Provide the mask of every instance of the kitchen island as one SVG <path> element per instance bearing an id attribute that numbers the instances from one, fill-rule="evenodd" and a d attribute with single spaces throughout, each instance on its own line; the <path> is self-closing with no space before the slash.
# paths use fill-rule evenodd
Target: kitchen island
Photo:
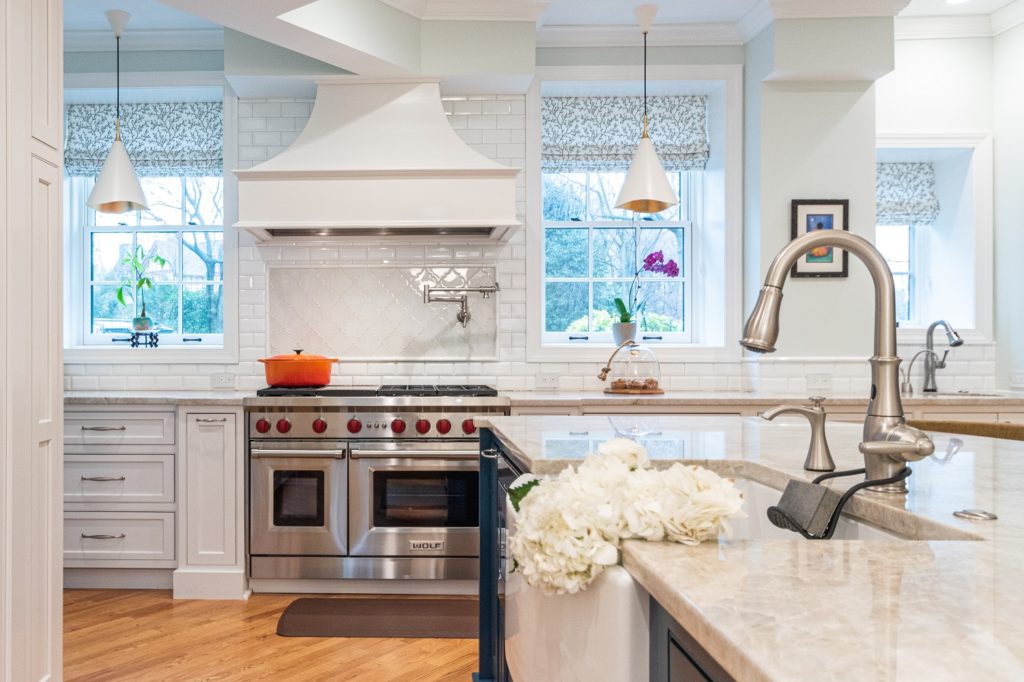
<path id="1" fill-rule="evenodd" d="M 806 541 L 795 534 L 788 540 L 724 540 L 695 547 L 638 541 L 624 543 L 624 568 L 651 596 L 654 613 L 662 609 L 731 677 L 740 680 L 842 679 L 909 680 L 1021 679 L 1024 673 L 1024 597 L 1018 587 L 1024 575 L 1024 503 L 1016 492 L 1024 488 L 1024 442 L 935 434 L 935 455 L 913 464 L 907 496 L 859 492 L 845 509 L 850 515 L 908 539 L 888 542 L 859 540 Z M 704 465 L 724 475 L 750 479 L 780 490 L 789 479 L 809 480 L 815 476 L 801 468 L 810 432 L 804 420 L 768 422 L 759 418 L 638 416 L 625 420 L 620 417 L 508 417 L 479 420 L 520 469 L 548 475 L 578 462 L 599 443 L 631 430 L 647 448 L 656 467 L 678 461 Z M 859 426 L 829 422 L 827 435 L 838 470 L 861 467 Z M 953 511 L 970 508 L 994 512 L 998 521 L 972 521 L 954 517 Z M 858 481 L 855 476 L 834 482 L 840 489 Z"/>

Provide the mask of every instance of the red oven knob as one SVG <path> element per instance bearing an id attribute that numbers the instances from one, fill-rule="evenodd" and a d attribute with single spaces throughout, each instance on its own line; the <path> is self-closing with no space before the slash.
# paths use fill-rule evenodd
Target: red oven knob
<path id="1" fill-rule="evenodd" d="M 394 433 L 399 434 L 403 433 L 406 429 L 406 424 L 404 420 L 400 418 L 397 418 L 391 421 L 391 429 Z"/>
<path id="2" fill-rule="evenodd" d="M 328 424 L 324 419 L 320 418 L 313 421 L 312 427 L 315 433 L 320 434 L 324 433 L 327 429 Z"/>
<path id="3" fill-rule="evenodd" d="M 270 430 L 271 426 L 270 422 L 266 418 L 261 418 L 256 421 L 255 426 L 256 429 L 259 433 L 264 434 Z"/>
<path id="4" fill-rule="evenodd" d="M 428 420 L 424 419 L 419 419 L 415 425 L 416 430 L 420 435 L 425 434 L 429 432 L 431 428 L 431 424 Z"/>
<path id="5" fill-rule="evenodd" d="M 291 428 L 291 424 L 289 420 L 282 418 L 277 421 L 276 426 L 277 431 L 281 433 L 288 433 Z"/>
<path id="6" fill-rule="evenodd" d="M 350 433 L 354 434 L 360 432 L 362 428 L 362 422 L 354 417 L 347 422 L 347 428 Z"/>
<path id="7" fill-rule="evenodd" d="M 446 419 L 439 419 L 436 424 L 437 431 L 443 435 L 449 433 L 452 427 L 450 420 Z"/>
<path id="8" fill-rule="evenodd" d="M 474 419 L 466 419 L 462 421 L 462 429 L 465 434 L 473 434 L 477 429 L 473 420 Z"/>

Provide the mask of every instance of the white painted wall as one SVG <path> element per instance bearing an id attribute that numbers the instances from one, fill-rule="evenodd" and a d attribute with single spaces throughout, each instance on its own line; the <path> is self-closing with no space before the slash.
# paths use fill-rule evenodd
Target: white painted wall
<path id="1" fill-rule="evenodd" d="M 1024 24 L 996 36 L 994 42 L 995 191 L 995 222 L 996 327 L 999 352 L 996 369 L 1000 384 L 1024 388 L 1024 305 L 1021 301 L 1021 294 L 1024 290 L 1024 269 L 1021 265 L 1021 258 L 1024 253 L 1024 193 L 1021 189 L 1021 181 L 1024 175 L 1024 89 L 1020 86 L 1024 65 Z"/>

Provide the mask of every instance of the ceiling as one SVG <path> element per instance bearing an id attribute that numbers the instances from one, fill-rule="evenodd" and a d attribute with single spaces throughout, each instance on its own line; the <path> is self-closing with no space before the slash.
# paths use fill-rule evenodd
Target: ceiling
<path id="1" fill-rule="evenodd" d="M 156 0 L 64 0 L 64 31 L 82 31 L 111 30 L 105 15 L 106 10 L 119 9 L 127 11 L 132 15 L 127 30 L 179 30 L 218 29 L 218 25 L 161 3 Z"/>
<path id="2" fill-rule="evenodd" d="M 624 26 L 636 24 L 633 8 L 637 5 L 644 4 L 643 0 L 634 1 L 626 0 L 552 0 L 538 23 L 544 26 L 588 25 L 593 26 Z M 757 4 L 756 0 L 668 0 L 661 3 L 655 20 L 656 24 L 716 23 L 736 23 Z"/>
<path id="3" fill-rule="evenodd" d="M 1014 0 L 972 0 L 955 4 L 950 4 L 945 0 L 912 0 L 911 4 L 899 15 L 904 17 L 913 16 L 986 15 L 997 11 L 1013 3 Z"/>
<path id="4" fill-rule="evenodd" d="M 196 30 L 221 28 L 216 24 L 162 3 L 158 0 L 64 0 L 64 27 L 66 31 L 91 31 L 110 30 L 104 12 L 109 9 L 124 9 L 132 14 L 128 30 Z M 629 27 L 637 25 L 632 8 L 648 0 L 551 0 L 537 23 L 540 27 L 577 26 Z M 736 23 L 755 7 L 759 0 L 661 0 L 655 24 L 662 25 Z M 957 4 L 950 4 L 945 0 L 913 0 L 900 16 L 927 16 L 988 15 L 1011 4 L 1015 0 L 971 0 Z"/>

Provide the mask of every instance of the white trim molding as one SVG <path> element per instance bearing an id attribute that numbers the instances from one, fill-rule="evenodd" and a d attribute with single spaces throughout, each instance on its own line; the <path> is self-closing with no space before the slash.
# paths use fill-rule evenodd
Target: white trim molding
<path id="1" fill-rule="evenodd" d="M 526 362 L 604 362 L 613 346 L 595 345 L 587 348 L 542 344 L 543 308 L 542 264 L 543 260 L 541 157 L 540 131 L 541 87 L 544 82 L 558 81 L 567 82 L 604 81 L 627 82 L 637 78 L 637 69 L 632 66 L 568 66 L 564 67 L 538 67 L 537 76 L 526 96 L 526 311 Z M 696 81 L 721 83 L 723 97 L 725 151 L 724 155 L 725 181 L 724 195 L 725 253 L 740 253 L 742 241 L 743 195 L 743 86 L 742 65 L 658 65 L 648 68 L 648 81 Z M 738 362 L 741 356 L 740 346 L 732 341 L 740 337 L 742 318 L 741 264 L 738 258 L 726 262 L 725 286 L 724 345 L 708 345 L 658 346 L 657 355 L 661 362 Z"/>
<path id="2" fill-rule="evenodd" d="M 126 33 L 122 47 L 124 51 L 161 51 L 204 50 L 219 51 L 224 49 L 223 29 L 179 29 L 177 30 L 134 30 Z M 113 52 L 112 35 L 109 29 L 103 30 L 71 30 L 64 33 L 64 52 Z"/>
<path id="3" fill-rule="evenodd" d="M 985 131 L 915 132 L 883 131 L 876 134 L 876 147 L 880 149 L 959 149 L 972 150 L 971 175 L 973 184 L 975 252 L 975 324 L 973 329 L 957 329 L 965 339 L 980 344 L 992 343 L 994 339 L 993 314 L 994 284 L 994 159 L 992 134 Z M 898 343 L 923 343 L 923 329 L 906 327 L 898 330 Z"/>
<path id="4" fill-rule="evenodd" d="M 477 0 L 379 0 L 384 4 L 420 20 L 427 21 L 435 20 L 444 21 L 512 21 L 535 22 L 547 8 L 548 2 L 544 0 L 504 0 L 500 2 L 481 2 Z"/>
<path id="5" fill-rule="evenodd" d="M 636 25 L 621 26 L 560 25 L 558 26 L 539 26 L 536 35 L 536 47 L 541 48 L 564 47 L 635 47 L 638 43 Z M 738 24 L 723 22 L 719 23 L 656 25 L 648 37 L 648 45 L 653 46 L 741 46 L 745 41 Z"/>
<path id="6" fill-rule="evenodd" d="M 991 16 L 992 35 L 995 36 L 1012 29 L 1024 23 L 1024 0 L 1014 0 L 1016 1 L 994 12 Z"/>
<path id="7" fill-rule="evenodd" d="M 896 17 L 894 24 L 894 39 L 901 40 L 953 39 L 976 38 L 990 38 L 993 34 L 993 25 L 989 15 L 957 15 L 953 16 Z"/>
<path id="8" fill-rule="evenodd" d="M 910 0 L 760 0 L 736 23 L 744 40 L 750 40 L 777 19 L 793 19 L 808 18 L 815 19 L 895 16 L 909 4 Z"/>

